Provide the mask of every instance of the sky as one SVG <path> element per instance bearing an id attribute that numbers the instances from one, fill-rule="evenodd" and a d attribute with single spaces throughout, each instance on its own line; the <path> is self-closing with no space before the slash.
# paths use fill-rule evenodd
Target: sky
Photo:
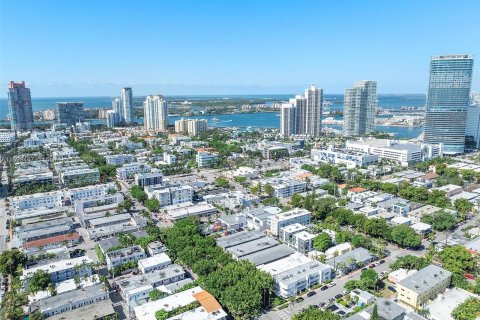
<path id="1" fill-rule="evenodd" d="M 0 0 L 0 89 L 0 98 L 5 98 L 8 80 L 25 81 L 35 97 L 115 96 L 123 86 L 132 86 L 135 95 L 158 94 L 170 95 L 300 93 L 311 83 L 315 83 L 327 93 L 342 93 L 359 79 L 378 80 L 378 93 L 425 93 L 428 83 L 429 59 L 435 55 L 465 53 L 480 56 L 480 26 L 479 21 L 480 1 L 410 0 L 397 1 L 345 0 L 330 1 L 244 0 L 162 1 L 148 0 L 88 0 L 76 1 Z M 474 68 L 473 90 L 480 91 L 480 61 Z"/>

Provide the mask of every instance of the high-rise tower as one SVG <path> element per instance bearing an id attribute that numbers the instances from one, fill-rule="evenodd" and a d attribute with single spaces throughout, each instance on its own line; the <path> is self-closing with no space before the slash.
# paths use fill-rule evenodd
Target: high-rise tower
<path id="1" fill-rule="evenodd" d="M 345 90 L 344 101 L 344 117 L 343 131 L 344 135 L 349 136 L 360 135 L 369 133 L 373 131 L 375 124 L 376 102 L 377 97 L 376 92 L 377 85 L 376 81 L 361 80 L 356 82 L 354 88 Z"/>
<path id="2" fill-rule="evenodd" d="M 159 95 L 154 96 L 150 95 L 146 99 L 144 103 L 144 126 L 146 130 L 162 131 L 166 131 L 168 128 L 168 106 L 166 101 L 163 96 Z"/>
<path id="3" fill-rule="evenodd" d="M 33 125 L 33 116 L 31 96 L 30 89 L 25 87 L 25 82 L 16 83 L 10 80 L 8 88 L 8 103 L 9 111 L 11 122 L 11 130 L 18 131 L 22 131 L 31 130 Z"/>
<path id="4" fill-rule="evenodd" d="M 323 90 L 315 86 L 313 83 L 309 88 L 305 90 L 305 96 L 304 94 L 305 102 L 304 112 L 305 122 L 304 133 L 313 137 L 317 137 L 321 135 L 321 119 L 323 100 Z"/>
<path id="5" fill-rule="evenodd" d="M 456 154 L 463 153 L 465 148 L 465 141 L 467 109 L 469 104 L 473 65 L 473 57 L 465 54 L 459 55 L 451 55 L 437 56 L 432 58 L 430 64 L 430 73 L 429 86 L 427 100 L 426 121 L 424 130 L 425 136 L 425 142 L 433 144 L 444 143 L 444 154 Z"/>
<path id="6" fill-rule="evenodd" d="M 127 123 L 131 123 L 132 121 L 133 107 L 133 98 L 132 89 L 128 87 L 124 87 L 126 88 L 122 88 L 120 96 L 121 108 L 122 109 L 121 114 L 121 122 Z"/>

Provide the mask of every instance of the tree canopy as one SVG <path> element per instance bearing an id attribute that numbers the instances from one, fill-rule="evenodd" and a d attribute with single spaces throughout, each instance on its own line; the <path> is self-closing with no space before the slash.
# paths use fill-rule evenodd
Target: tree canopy
<path id="1" fill-rule="evenodd" d="M 333 242 L 331 238 L 327 233 L 323 232 L 319 234 L 313 239 L 313 245 L 315 249 L 319 251 L 324 252 L 329 248 L 333 246 Z"/>
<path id="2" fill-rule="evenodd" d="M 292 318 L 292 320 L 316 320 L 320 319 L 325 320 L 341 320 L 341 317 L 338 315 L 326 310 L 325 311 L 314 307 L 310 307 L 297 314 L 295 314 Z"/>

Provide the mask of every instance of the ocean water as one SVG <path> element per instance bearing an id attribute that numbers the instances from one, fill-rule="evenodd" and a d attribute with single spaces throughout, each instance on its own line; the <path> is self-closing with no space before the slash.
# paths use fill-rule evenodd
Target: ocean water
<path id="1" fill-rule="evenodd" d="M 277 112 L 266 112 L 266 113 L 196 116 L 187 118 L 203 118 L 208 120 L 209 126 L 217 127 L 262 128 L 279 128 L 279 117 Z M 86 108 L 110 108 L 113 97 L 71 97 L 65 98 L 60 97 L 56 98 L 32 98 L 33 111 L 38 111 L 56 107 L 56 102 L 62 101 L 71 102 L 78 101 L 83 102 Z M 425 95 L 415 94 L 408 94 L 404 95 L 378 95 L 378 106 L 387 109 L 398 109 L 405 106 L 416 107 L 421 107 L 425 105 Z M 246 98 L 267 98 L 273 101 L 287 100 L 295 95 L 291 94 L 283 94 L 281 95 L 252 95 L 218 96 L 177 96 L 167 97 L 165 98 L 179 100 L 200 99 L 205 100 L 214 98 L 221 99 Z M 400 138 L 413 138 L 418 136 L 422 131 L 423 127 L 401 127 L 377 126 L 377 130 L 391 133 Z M 343 95 L 339 94 L 326 94 L 325 99 L 332 103 L 331 110 L 343 110 Z M 6 99 L 0 99 L 0 121 L 5 122 L 8 112 L 8 105 Z M 137 106 L 143 101 L 143 97 L 134 97 L 134 102 Z M 341 130 L 341 125 L 324 125 L 324 127 Z M 181 117 L 171 116 L 169 119 L 170 125 Z M 93 120 L 92 123 L 105 123 L 105 120 Z M 143 119 L 137 119 L 137 122 L 143 123 Z M 343 118 L 338 116 L 334 118 L 340 119 Z"/>

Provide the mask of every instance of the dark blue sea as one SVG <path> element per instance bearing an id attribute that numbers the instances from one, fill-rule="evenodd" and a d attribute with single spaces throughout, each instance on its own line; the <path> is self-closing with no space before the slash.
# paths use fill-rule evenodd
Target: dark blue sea
<path id="1" fill-rule="evenodd" d="M 208 120 L 210 126 L 220 127 L 261 128 L 279 128 L 279 120 L 278 113 L 272 112 L 270 113 L 238 114 L 232 115 L 216 115 L 192 117 L 193 118 L 204 118 Z M 110 108 L 113 97 L 70 97 L 66 98 L 58 97 L 52 98 L 33 98 L 32 101 L 34 111 L 50 109 L 56 107 L 56 102 L 64 101 L 67 102 L 78 101 L 83 102 L 86 108 Z M 425 95 L 417 94 L 405 94 L 401 95 L 378 95 L 378 107 L 386 109 L 399 109 L 402 107 L 423 107 L 425 104 Z M 267 95 L 242 95 L 220 96 L 178 96 L 166 97 L 167 99 L 196 100 L 200 99 L 204 100 L 215 98 L 221 99 L 240 98 L 267 98 L 273 102 L 278 101 L 287 100 L 295 95 L 293 94 L 275 94 Z M 423 128 L 419 127 L 403 127 L 377 126 L 377 130 L 392 133 L 399 138 L 413 138 L 418 136 L 422 132 Z M 331 111 L 343 110 L 343 94 L 332 94 L 330 95 L 325 95 L 325 99 L 331 103 Z M 8 107 L 6 99 L 0 99 L 0 121 L 6 120 L 8 112 Z M 139 105 L 143 101 L 144 97 L 134 97 L 134 104 Z M 327 125 L 323 126 L 341 130 L 341 125 Z M 170 123 L 172 124 L 180 117 L 170 116 Z M 102 123 L 102 120 L 94 120 L 93 123 Z M 143 123 L 143 119 L 137 119 L 139 123 Z"/>

